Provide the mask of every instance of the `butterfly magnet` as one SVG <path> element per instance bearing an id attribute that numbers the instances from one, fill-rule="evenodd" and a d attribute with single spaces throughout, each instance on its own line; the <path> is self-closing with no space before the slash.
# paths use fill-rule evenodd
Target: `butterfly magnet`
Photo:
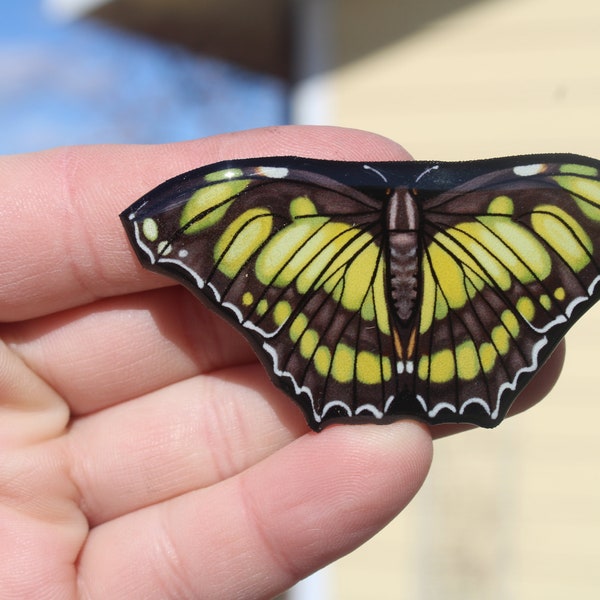
<path id="1" fill-rule="evenodd" d="M 600 272 L 600 161 L 580 156 L 547 154 L 461 162 L 340 162 L 291 157 L 258 158 L 220 162 L 178 176 L 153 189 L 121 214 L 122 223 L 142 265 L 176 280 L 245 334 L 274 383 L 299 405 L 314 431 L 334 422 L 387 422 L 408 416 L 432 423 L 471 423 L 490 428 L 501 422 L 512 402 L 575 321 L 598 299 Z"/>

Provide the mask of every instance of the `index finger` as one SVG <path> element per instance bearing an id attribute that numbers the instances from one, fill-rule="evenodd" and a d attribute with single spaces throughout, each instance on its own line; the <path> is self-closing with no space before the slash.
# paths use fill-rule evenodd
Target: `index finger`
<path id="1" fill-rule="evenodd" d="M 164 180 L 196 167 L 228 159 L 276 155 L 294 155 L 344 160 L 405 160 L 410 158 L 405 150 L 393 142 L 374 134 L 337 128 L 309 127 L 278 127 L 222 135 L 186 143 L 152 146 L 94 146 L 57 149 L 41 153 L 0 158 L 0 202 L 3 230 L 0 239 L 0 321 L 10 321 L 32 318 L 88 303 L 100 298 L 130 293 L 167 284 L 164 280 L 143 270 L 135 259 L 119 221 L 118 214 L 141 195 Z"/>

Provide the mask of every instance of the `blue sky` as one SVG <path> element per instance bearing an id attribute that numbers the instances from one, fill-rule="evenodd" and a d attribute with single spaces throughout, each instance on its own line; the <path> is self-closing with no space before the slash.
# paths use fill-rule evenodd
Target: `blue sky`
<path id="1" fill-rule="evenodd" d="M 246 71 L 236 66 L 206 57 L 197 56 L 177 47 L 163 44 L 88 20 L 65 23 L 53 22 L 41 8 L 42 0 L 21 0 L 3 3 L 0 25 L 0 154 L 30 151 L 66 144 L 116 142 L 149 143 L 189 139 L 234 130 L 283 123 L 287 113 L 285 88 L 282 82 L 272 77 Z"/>

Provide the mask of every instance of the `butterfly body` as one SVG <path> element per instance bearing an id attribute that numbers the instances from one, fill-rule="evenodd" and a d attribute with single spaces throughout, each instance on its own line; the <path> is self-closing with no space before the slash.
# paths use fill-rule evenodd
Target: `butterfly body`
<path id="1" fill-rule="evenodd" d="M 419 280 L 419 267 L 420 245 L 419 234 L 420 220 L 418 206 L 415 200 L 408 191 L 396 190 L 389 202 L 386 211 L 388 248 L 389 284 L 391 298 L 397 317 L 403 324 L 413 319 L 417 307 Z"/>
<path id="2" fill-rule="evenodd" d="M 513 400 L 574 321 L 597 299 L 600 255 L 600 164 L 596 160 L 570 155 L 539 155 L 458 163 L 351 163 L 280 157 L 232 161 L 204 167 L 176 177 L 147 194 L 122 214 L 122 221 L 141 262 L 149 268 L 177 279 L 241 330 L 253 346 L 274 382 L 299 404 L 313 429 L 341 420 L 386 422 L 406 415 L 430 422 L 467 422 L 492 427 L 501 420 Z"/>

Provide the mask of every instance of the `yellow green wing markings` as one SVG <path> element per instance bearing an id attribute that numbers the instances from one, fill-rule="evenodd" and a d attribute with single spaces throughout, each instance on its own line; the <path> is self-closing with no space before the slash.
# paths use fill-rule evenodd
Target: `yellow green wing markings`
<path id="1" fill-rule="evenodd" d="M 323 419 L 364 415 L 383 419 L 386 403 L 394 394 L 395 349 L 392 341 L 386 291 L 386 257 L 382 246 L 381 203 L 328 178 L 279 166 L 257 164 L 250 167 L 229 167 L 210 172 L 179 188 L 179 201 L 171 206 L 169 211 L 134 219 L 135 238 L 145 256 L 150 256 L 155 269 L 171 275 L 176 272 L 180 280 L 234 322 L 250 340 L 276 383 L 294 397 L 303 399 L 301 405 L 312 427 L 319 429 Z"/>
<path id="2" fill-rule="evenodd" d="M 598 284 L 598 262 L 600 190 L 597 167 L 535 163 L 517 167 L 484 182 L 470 183 L 471 189 L 457 191 L 457 199 L 435 198 L 425 228 L 421 311 L 419 327 L 419 348 L 417 394 L 428 413 L 434 416 L 444 408 L 461 415 L 472 405 L 481 406 L 493 422 L 501 417 L 508 405 L 503 395 L 513 397 L 527 379 L 535 372 L 569 326 L 573 312 L 590 301 Z M 441 212 L 439 207 L 461 202 L 463 215 Z M 437 395 L 446 396 L 445 403 L 431 401 Z M 536 179 L 536 188 L 531 188 L 531 178 Z"/>
<path id="3" fill-rule="evenodd" d="M 513 400 L 571 326 L 598 298 L 600 226 L 600 162 L 576 155 L 539 155 L 457 163 L 423 162 L 348 163 L 287 157 L 236 160 L 197 169 L 168 180 L 132 205 L 120 218 L 143 265 L 176 279 L 243 332 L 274 381 L 301 407 L 311 427 L 318 430 L 330 422 L 350 420 L 384 422 L 408 415 L 432 423 L 467 422 L 494 427 L 504 416 Z"/>

